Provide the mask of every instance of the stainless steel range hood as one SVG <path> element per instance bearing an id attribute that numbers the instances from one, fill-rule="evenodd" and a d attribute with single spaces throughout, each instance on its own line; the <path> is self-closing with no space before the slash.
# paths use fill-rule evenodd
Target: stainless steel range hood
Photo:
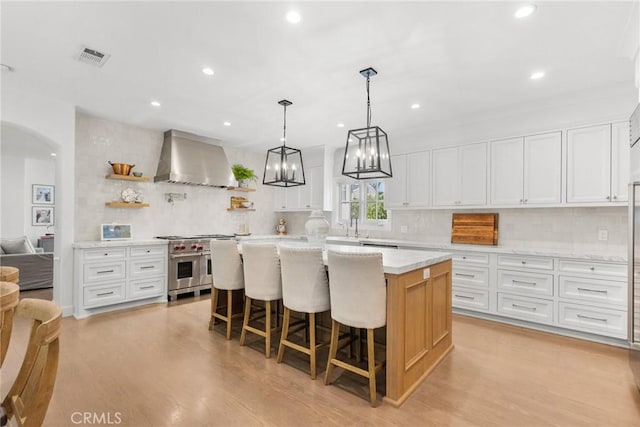
<path id="1" fill-rule="evenodd" d="M 225 188 L 230 185 L 232 176 L 231 168 L 223 148 L 219 144 L 219 140 L 200 136 L 175 130 L 169 130 L 164 133 L 164 141 L 154 182 L 165 182 Z"/>

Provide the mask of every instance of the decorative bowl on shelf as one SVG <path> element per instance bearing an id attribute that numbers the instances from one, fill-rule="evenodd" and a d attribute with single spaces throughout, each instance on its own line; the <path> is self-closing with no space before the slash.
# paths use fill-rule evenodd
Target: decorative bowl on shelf
<path id="1" fill-rule="evenodd" d="M 252 208 L 253 206 L 253 202 L 245 201 L 240 203 L 242 208 Z"/>
<path id="2" fill-rule="evenodd" d="M 141 172 L 133 172 L 133 175 L 136 177 L 142 177 L 143 175 L 143 173 Z"/>

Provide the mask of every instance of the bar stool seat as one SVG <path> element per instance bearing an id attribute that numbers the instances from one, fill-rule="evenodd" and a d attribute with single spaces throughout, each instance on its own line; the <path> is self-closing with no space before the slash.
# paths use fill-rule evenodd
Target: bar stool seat
<path id="1" fill-rule="evenodd" d="M 19 283 L 19 269 L 15 267 L 9 266 L 0 266 L 0 281 L 4 282 L 8 282 Z"/>
<path id="2" fill-rule="evenodd" d="M 215 318 L 226 322 L 226 340 L 231 339 L 232 314 L 233 291 L 236 290 L 244 289 L 244 278 L 242 262 L 235 240 L 211 240 L 210 245 L 213 282 L 213 286 L 211 301 L 211 315 L 209 325 L 209 330 L 213 329 Z M 219 313 L 217 309 L 220 290 L 227 290 L 227 306 L 226 315 Z"/>

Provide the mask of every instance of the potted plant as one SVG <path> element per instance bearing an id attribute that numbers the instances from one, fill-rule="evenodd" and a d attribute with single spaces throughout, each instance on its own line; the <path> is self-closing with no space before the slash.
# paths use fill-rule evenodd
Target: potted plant
<path id="1" fill-rule="evenodd" d="M 255 174 L 253 170 L 246 167 L 240 164 L 234 164 L 232 167 L 232 172 L 235 178 L 238 182 L 238 187 L 248 187 L 248 181 L 256 181 L 258 177 Z"/>

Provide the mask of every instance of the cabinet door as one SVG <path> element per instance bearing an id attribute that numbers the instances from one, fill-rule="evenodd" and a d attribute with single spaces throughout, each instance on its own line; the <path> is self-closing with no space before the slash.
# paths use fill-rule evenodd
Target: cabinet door
<path id="1" fill-rule="evenodd" d="M 459 201 L 458 181 L 459 177 L 458 156 L 458 147 L 454 148 L 433 150 L 432 180 L 433 184 L 433 206 L 442 206 L 457 205 Z"/>
<path id="2" fill-rule="evenodd" d="M 486 205 L 487 201 L 486 193 L 487 187 L 487 143 L 482 143 L 463 146 L 459 147 L 459 195 L 458 204 L 465 205 Z"/>
<path id="3" fill-rule="evenodd" d="M 285 201 L 286 209 L 298 209 L 301 207 L 300 202 L 301 188 L 305 186 L 298 186 L 294 187 L 284 188 L 285 196 Z"/>
<path id="4" fill-rule="evenodd" d="M 407 177 L 407 155 L 396 155 L 391 157 L 393 177 L 385 180 L 386 191 L 385 198 L 385 203 L 388 208 L 406 207 L 407 199 L 407 187 L 406 183 Z"/>
<path id="5" fill-rule="evenodd" d="M 610 200 L 611 129 L 610 125 L 600 125 L 567 131 L 567 203 L 598 202 L 606 202 Z"/>
<path id="6" fill-rule="evenodd" d="M 429 152 L 419 152 L 410 154 L 406 156 L 407 171 L 406 184 L 406 196 L 408 205 L 414 207 L 429 206 L 430 187 L 429 183 L 430 159 Z"/>
<path id="7" fill-rule="evenodd" d="M 490 167 L 491 173 L 491 204 L 498 205 L 517 205 L 523 203 L 523 159 L 524 155 L 523 142 L 523 137 L 491 142 L 491 163 Z"/>
<path id="8" fill-rule="evenodd" d="M 611 193 L 612 201 L 617 202 L 626 202 L 628 199 L 628 184 L 630 180 L 630 134 L 628 122 L 612 123 L 611 162 Z"/>
<path id="9" fill-rule="evenodd" d="M 309 184 L 308 189 L 308 194 L 311 194 L 308 197 L 309 202 L 308 207 L 312 209 L 323 209 L 324 185 L 324 178 L 323 167 L 312 167 L 314 168 L 309 168 L 308 173 L 309 179 L 307 184 Z M 306 199 L 305 201 L 305 206 L 307 206 Z"/>
<path id="10" fill-rule="evenodd" d="M 562 151 L 561 142 L 561 132 L 552 133 L 525 137 L 524 142 L 524 191 L 523 195 L 525 204 L 548 204 L 561 202 L 561 155 Z"/>
<path id="11" fill-rule="evenodd" d="M 286 196 L 285 189 L 283 188 L 276 188 L 275 191 L 275 210 L 282 210 L 287 208 L 286 203 Z"/>

